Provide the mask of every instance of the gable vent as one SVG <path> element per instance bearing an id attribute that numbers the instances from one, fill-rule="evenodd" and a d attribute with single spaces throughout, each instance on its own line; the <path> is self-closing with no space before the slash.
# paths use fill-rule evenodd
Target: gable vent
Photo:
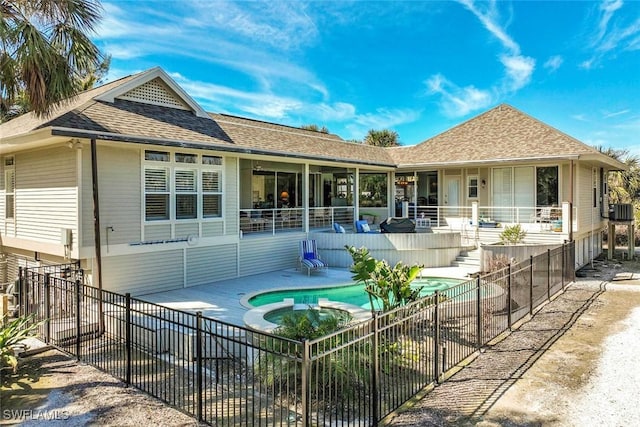
<path id="1" fill-rule="evenodd" d="M 137 102 L 157 105 L 185 110 L 191 110 L 188 106 L 163 83 L 161 79 L 156 78 L 129 91 L 124 94 L 117 97 L 119 99 L 129 100 Z"/>

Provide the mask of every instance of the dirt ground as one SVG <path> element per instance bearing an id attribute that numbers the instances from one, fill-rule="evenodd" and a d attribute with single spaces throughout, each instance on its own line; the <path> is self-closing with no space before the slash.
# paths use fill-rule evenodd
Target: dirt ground
<path id="1" fill-rule="evenodd" d="M 470 364 L 421 399 L 416 399 L 392 417 L 388 424 L 398 426 L 535 426 L 548 425 L 569 426 L 578 425 L 580 405 L 589 405 L 594 382 L 602 368 L 607 340 L 627 328 L 623 322 L 640 304 L 640 261 L 601 262 L 562 294 L 539 311 L 532 320 L 524 324 L 505 339 L 491 346 Z M 195 420 L 89 366 L 78 363 L 53 349 L 26 360 L 17 377 L 2 377 L 0 424 L 28 426 L 48 425 L 73 426 L 95 425 L 112 426 L 197 426 Z M 631 391 L 613 389 L 601 393 L 610 403 Z M 635 352 L 633 362 L 637 361 L 639 344 L 633 347 L 624 343 L 625 351 Z M 618 422 L 610 423 L 594 420 L 595 425 L 633 425 Z M 640 414 L 638 404 L 631 404 L 628 410 Z M 620 383 L 617 378 L 610 378 L 612 384 Z M 636 363 L 627 368 L 640 370 Z M 602 392 L 603 386 L 599 384 L 596 391 Z"/>

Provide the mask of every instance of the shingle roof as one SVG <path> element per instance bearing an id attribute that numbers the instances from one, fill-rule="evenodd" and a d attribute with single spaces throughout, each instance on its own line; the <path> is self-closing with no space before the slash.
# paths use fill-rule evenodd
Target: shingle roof
<path id="1" fill-rule="evenodd" d="M 0 137 L 5 138 L 22 134 L 45 127 L 64 128 L 97 133 L 102 137 L 114 140 L 143 141 L 180 145 L 191 144 L 238 152 L 274 155 L 331 161 L 339 161 L 388 167 L 393 167 L 393 163 L 387 151 L 369 145 L 350 143 L 333 134 L 328 134 L 221 114 L 212 114 L 208 117 L 198 117 L 191 111 L 115 98 L 114 102 L 95 100 L 98 96 L 137 76 L 130 76 L 78 95 L 70 102 L 55 109 L 48 118 L 40 119 L 30 113 L 0 125 Z"/>
<path id="2" fill-rule="evenodd" d="M 533 159 L 594 154 L 596 150 L 544 123 L 506 104 L 502 104 L 453 128 L 414 146 L 391 148 L 387 150 L 398 166 L 436 165 L 489 161 Z"/>
<path id="3" fill-rule="evenodd" d="M 133 79 L 135 76 L 131 75 L 114 81 L 92 89 L 85 91 L 53 108 L 48 116 L 42 117 L 38 117 L 31 113 L 24 114 L 0 125 L 0 137 L 5 138 L 26 133 L 49 126 L 51 121 L 59 117 L 74 111 L 75 110 L 81 110 L 84 105 L 88 103 L 94 98 L 112 89 Z"/>

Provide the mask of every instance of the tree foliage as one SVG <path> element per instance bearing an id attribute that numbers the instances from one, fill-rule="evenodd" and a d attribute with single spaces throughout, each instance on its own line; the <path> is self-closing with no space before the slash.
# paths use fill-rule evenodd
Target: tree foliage
<path id="1" fill-rule="evenodd" d="M 369 296 L 372 312 L 379 308 L 384 312 L 403 306 L 420 298 L 422 287 L 412 287 L 411 283 L 420 273 L 423 267 L 418 265 L 408 266 L 398 262 L 393 268 L 384 260 L 379 261 L 372 257 L 366 248 L 357 248 L 346 245 L 346 249 L 352 257 L 354 262 L 350 269 L 353 279 L 359 283 L 364 283 L 365 289 Z"/>
<path id="2" fill-rule="evenodd" d="M 304 125 L 300 126 L 301 129 L 314 131 L 317 132 L 328 134 L 329 132 L 328 128 L 325 126 L 320 127 L 316 124 L 306 124 L 308 125 Z"/>
<path id="3" fill-rule="evenodd" d="M 375 130 L 371 129 L 368 132 L 364 140 L 365 144 L 374 146 L 383 147 L 392 147 L 399 146 L 398 137 L 398 133 L 387 129 L 381 130 Z"/>
<path id="4" fill-rule="evenodd" d="M 25 106 L 40 117 L 46 116 L 53 105 L 65 101 L 81 91 L 84 78 L 99 70 L 105 60 L 99 50 L 89 38 L 89 34 L 93 32 L 100 18 L 102 8 L 97 0 L 0 0 L 0 112 L 4 118 L 18 105 Z"/>

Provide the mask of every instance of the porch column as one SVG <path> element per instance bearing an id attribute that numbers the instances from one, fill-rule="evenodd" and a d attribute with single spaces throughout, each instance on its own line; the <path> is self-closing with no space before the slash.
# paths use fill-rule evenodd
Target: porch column
<path id="1" fill-rule="evenodd" d="M 479 225 L 479 213 L 478 202 L 473 200 L 472 205 L 472 218 L 471 216 L 472 225 L 477 226 Z"/>
<path id="2" fill-rule="evenodd" d="M 387 204 L 388 212 L 388 217 L 392 217 L 395 216 L 395 171 L 388 172 Z"/>
<path id="3" fill-rule="evenodd" d="M 354 173 L 354 193 L 353 197 L 354 201 L 354 220 L 353 225 L 355 231 L 356 227 L 355 222 L 360 219 L 359 208 L 359 197 L 360 193 L 359 186 L 359 169 L 360 168 L 356 167 Z"/>
<path id="4" fill-rule="evenodd" d="M 571 203 L 567 202 L 563 202 L 562 205 L 562 233 L 568 235 L 570 234 L 570 231 L 572 227 L 572 219 L 570 215 L 571 209 Z"/>
<path id="5" fill-rule="evenodd" d="M 304 176 L 302 188 L 303 194 L 303 216 L 304 232 L 309 234 L 309 208 L 310 210 L 309 201 L 310 173 L 309 163 L 304 163 Z"/>

